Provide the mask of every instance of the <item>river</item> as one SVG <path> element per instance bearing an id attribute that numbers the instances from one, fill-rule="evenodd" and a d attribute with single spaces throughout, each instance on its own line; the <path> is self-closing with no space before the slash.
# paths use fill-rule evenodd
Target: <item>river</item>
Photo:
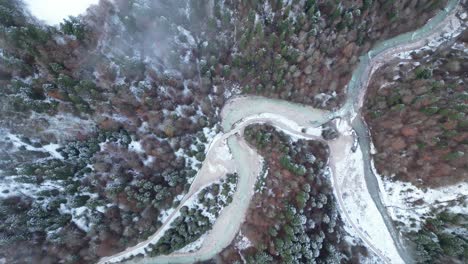
<path id="1" fill-rule="evenodd" d="M 245 218 L 254 190 L 255 181 L 261 171 L 262 159 L 255 150 L 251 148 L 243 138 L 243 133 L 246 126 L 258 123 L 268 123 L 295 137 L 317 140 L 329 143 L 330 149 L 330 164 L 333 187 L 344 222 L 353 228 L 354 233 L 361 239 L 370 250 L 385 262 L 392 263 L 413 263 L 411 248 L 405 245 L 393 224 L 381 200 L 377 179 L 371 168 L 370 143 L 369 131 L 360 114 L 366 89 L 373 72 L 387 61 L 394 58 L 395 54 L 423 47 L 428 40 L 438 37 L 443 28 L 449 26 L 453 28 L 460 27 L 460 22 L 455 15 L 461 8 L 458 0 L 450 0 L 446 8 L 440 12 L 423 27 L 413 32 L 406 33 L 378 44 L 367 54 L 360 57 L 360 61 L 347 87 L 347 100 L 341 109 L 333 113 L 294 103 L 254 96 L 243 96 L 230 99 L 223 108 L 221 113 L 223 134 L 215 138 L 208 149 L 207 156 L 188 193 L 182 201 L 186 201 L 203 186 L 224 176 L 223 172 L 236 171 L 239 175 L 238 187 L 231 204 L 222 211 L 211 230 L 205 238 L 199 250 L 188 253 L 174 253 L 168 256 L 134 259 L 131 263 L 190 263 L 210 259 L 231 243 Z M 354 163 L 355 168 L 344 168 L 356 171 L 356 181 L 362 181 L 365 188 L 361 191 L 366 204 L 361 210 L 377 213 L 373 220 L 386 230 L 376 230 L 377 226 L 365 225 L 365 219 L 358 219 L 349 213 L 347 208 L 353 200 L 346 197 L 346 193 L 353 192 L 343 182 L 340 172 L 340 164 L 349 163 L 350 150 L 354 139 L 348 131 L 355 130 L 359 144 L 358 152 L 362 157 L 362 162 Z M 104 258 L 98 263 L 109 263 L 118 262 L 139 253 L 150 243 L 155 243 L 177 215 L 179 207 L 166 221 L 161 229 L 147 240 L 116 255 Z M 342 130 L 338 139 L 333 142 L 327 142 L 320 138 L 319 126 L 331 120 L 340 122 Z M 227 150 L 231 151 L 232 159 L 220 159 L 220 154 Z M 214 166 L 219 169 L 211 172 L 205 168 Z M 382 243 L 386 239 L 392 243 Z"/>

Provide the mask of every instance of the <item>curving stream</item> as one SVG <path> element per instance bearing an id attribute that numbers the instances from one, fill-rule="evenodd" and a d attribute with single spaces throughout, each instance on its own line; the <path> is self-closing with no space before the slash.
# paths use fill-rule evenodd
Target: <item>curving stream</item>
<path id="1" fill-rule="evenodd" d="M 400 53 L 417 49 L 425 46 L 427 41 L 437 38 L 447 30 L 455 31 L 466 25 L 454 15 L 462 10 L 458 0 L 450 0 L 446 8 L 440 12 L 423 27 L 413 32 L 403 34 L 378 44 L 367 54 L 360 57 L 360 61 L 347 87 L 347 99 L 343 107 L 334 113 L 299 104 L 253 96 L 243 96 L 230 99 L 223 108 L 221 115 L 224 133 L 215 138 L 209 148 L 203 165 L 193 182 L 189 191 L 179 206 L 167 219 L 161 228 L 147 240 L 118 254 L 101 259 L 99 263 L 110 263 L 119 262 L 141 253 L 148 244 L 155 243 L 178 215 L 178 209 L 199 190 L 208 184 L 217 180 L 229 172 L 237 171 L 239 178 L 237 190 L 233 197 L 233 202 L 222 211 L 211 230 L 206 236 L 199 250 L 187 253 L 174 253 L 167 256 L 160 256 L 153 258 L 143 258 L 131 260 L 132 263 L 190 263 L 210 259 L 231 243 L 235 237 L 243 221 L 253 195 L 255 182 L 262 168 L 262 159 L 254 149 L 249 146 L 243 137 L 244 129 L 250 124 L 267 123 L 297 138 L 320 140 L 330 145 L 330 164 L 333 187 L 343 220 L 366 245 L 374 253 L 385 263 L 413 263 L 411 250 L 405 245 L 393 224 L 381 200 L 377 179 L 371 168 L 369 131 L 360 114 L 368 82 L 376 69 Z M 357 136 L 359 144 L 358 152 L 363 160 L 346 169 L 357 171 L 356 178 L 364 184 L 363 196 L 370 197 L 362 210 L 376 213 L 375 222 L 387 229 L 375 232 L 376 226 L 367 225 L 349 213 L 348 206 L 353 201 L 345 195 L 352 191 L 344 182 L 340 164 L 349 162 L 348 154 L 354 141 L 353 130 Z M 336 140 L 327 143 L 320 136 L 320 126 L 333 119 L 339 126 L 340 137 Z M 227 158 L 222 153 L 230 152 L 231 157 Z M 386 244 L 381 241 L 386 239 L 391 242 Z"/>

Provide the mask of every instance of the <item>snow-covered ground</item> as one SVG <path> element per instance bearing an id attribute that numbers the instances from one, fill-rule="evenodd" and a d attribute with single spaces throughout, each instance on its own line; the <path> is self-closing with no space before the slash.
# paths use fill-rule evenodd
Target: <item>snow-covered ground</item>
<path id="1" fill-rule="evenodd" d="M 238 242 L 235 245 L 237 249 L 242 250 L 246 249 L 254 245 L 252 243 L 246 236 L 244 236 L 241 231 L 239 234 L 240 238 Z"/>
<path id="2" fill-rule="evenodd" d="M 128 149 L 137 153 L 141 154 L 145 153 L 145 152 L 142 146 L 141 141 L 138 141 L 132 140 L 129 145 L 128 148 Z"/>
<path id="3" fill-rule="evenodd" d="M 29 197 L 36 197 L 38 193 L 45 191 L 56 190 L 62 190 L 63 188 L 61 185 L 51 181 L 45 181 L 39 186 L 35 183 L 25 183 L 16 181 L 19 177 L 8 177 L 8 179 L 2 179 L 0 182 L 0 199 L 6 198 L 15 195 L 22 194 Z M 0 173 L 1 176 L 1 170 Z"/>
<path id="4" fill-rule="evenodd" d="M 4 175 L 4 172 L 0 171 L 0 192 L 0 198 L 11 197 L 9 196 L 21 194 L 31 197 L 36 197 L 36 194 L 43 191 L 57 189 L 59 190 L 63 188 L 59 182 L 46 180 L 39 185 L 35 182 L 33 183 L 23 180 L 22 177 Z M 51 155 L 43 160 L 54 158 L 57 159 L 64 159 L 56 150 L 59 148 L 59 144 L 50 144 L 37 147 L 22 141 L 19 136 L 11 133 L 4 130 L 0 130 L 0 136 L 2 141 L 9 142 L 12 144 L 12 148 L 8 151 L 18 151 L 21 149 L 37 152 L 43 152 Z"/>
<path id="5" fill-rule="evenodd" d="M 443 27 L 439 29 L 439 31 L 432 35 L 435 37 L 430 38 L 424 46 L 418 49 L 408 50 L 403 51 L 395 55 L 398 59 L 410 59 L 412 58 L 411 54 L 415 52 L 426 51 L 433 51 L 449 40 L 453 39 L 460 35 L 466 28 L 467 24 L 462 21 L 458 19 L 452 19 L 450 24 L 448 23 Z M 467 13 L 465 12 L 461 12 L 459 17 L 466 17 Z M 431 56 L 428 53 L 425 57 Z"/>
<path id="6" fill-rule="evenodd" d="M 63 21 L 63 19 L 67 18 L 70 16 L 77 16 L 84 13 L 90 5 L 97 4 L 99 0 L 37 0 L 24 0 L 29 11 L 36 17 L 41 20 L 50 25 L 56 25 Z"/>
<path id="7" fill-rule="evenodd" d="M 56 150 L 61 146 L 57 144 L 52 144 L 44 145 L 40 147 L 35 147 L 22 141 L 21 140 L 18 136 L 10 133 L 6 133 L 4 134 L 0 132 L 0 136 L 1 135 L 5 138 L 9 138 L 9 141 L 13 143 L 14 147 L 18 149 L 22 147 L 23 147 L 27 150 L 32 151 L 46 152 L 47 153 L 52 157 L 58 159 L 63 159 L 63 156 Z"/>
<path id="8" fill-rule="evenodd" d="M 41 132 L 43 135 L 48 134 L 53 134 L 54 136 L 59 142 L 72 140 L 76 139 L 76 135 L 80 133 L 83 134 L 88 134 L 94 132 L 96 127 L 94 122 L 89 119 L 84 119 L 80 118 L 68 113 L 59 114 L 54 116 L 50 116 L 45 114 L 41 114 L 33 112 L 31 116 L 30 120 L 47 120 L 48 126 Z"/>
<path id="9" fill-rule="evenodd" d="M 431 217 L 437 209 L 444 207 L 455 213 L 460 213 L 467 214 L 468 210 L 467 206 L 468 186 L 467 182 L 462 183 L 452 186 L 434 189 L 429 188 L 421 189 L 408 182 L 394 181 L 385 175 L 379 175 L 372 160 L 372 169 L 378 180 L 383 203 L 385 204 L 392 220 L 402 223 L 400 226 L 401 230 L 406 232 L 420 230 L 420 225 L 427 217 Z M 439 47 L 450 40 L 456 38 L 466 29 L 468 24 L 462 19 L 466 19 L 468 13 L 464 10 L 460 9 L 456 12 L 454 12 L 446 18 L 447 23 L 442 23 L 440 27 L 427 37 L 407 46 L 393 55 L 397 58 L 403 60 L 412 60 L 412 52 L 430 51 L 434 51 Z M 399 65 L 411 63 L 414 67 L 419 66 L 419 62 L 409 61 L 402 61 Z M 371 154 L 377 153 L 375 147 L 371 144 Z M 376 69 L 386 62 L 382 59 L 375 68 Z M 466 49 L 455 44 L 453 48 Z M 392 83 L 386 83 L 382 86 L 390 85 Z M 457 199 L 457 202 L 448 203 Z M 430 56 L 429 54 L 424 57 Z"/>
<path id="10" fill-rule="evenodd" d="M 468 214 L 468 183 L 464 182 L 451 186 L 439 188 L 429 188 L 421 189 L 408 182 L 393 181 L 386 177 L 378 177 L 383 201 L 387 208 L 391 217 L 395 221 L 405 224 L 400 228 L 405 232 L 414 231 L 418 231 L 421 227 L 420 225 L 426 218 L 434 216 L 434 212 L 446 209 L 454 213 Z M 376 174 L 375 168 L 373 169 Z"/>
<path id="11" fill-rule="evenodd" d="M 341 136 L 337 139 L 329 143 L 330 149 L 330 163 L 333 185 L 340 209 L 344 215 L 343 219 L 345 224 L 345 228 L 347 232 L 361 238 L 372 251 L 389 263 L 404 263 L 399 254 L 391 236 L 380 213 L 368 191 L 365 178 L 363 154 L 359 146 L 353 153 L 354 139 L 354 134 L 350 125 L 346 120 L 336 120 L 337 128 Z"/>
<path id="12" fill-rule="evenodd" d="M 68 208 L 65 204 L 61 204 L 59 209 L 62 215 L 67 213 L 71 215 L 72 217 L 72 222 L 74 222 L 75 223 L 77 227 L 86 232 L 89 232 L 91 226 L 90 222 L 88 218 L 89 212 L 90 211 L 88 207 L 84 206 L 76 208 Z"/>

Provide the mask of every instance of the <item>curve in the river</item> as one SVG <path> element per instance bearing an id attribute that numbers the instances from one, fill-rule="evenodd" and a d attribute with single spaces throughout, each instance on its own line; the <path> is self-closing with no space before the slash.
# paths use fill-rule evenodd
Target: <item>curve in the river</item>
<path id="1" fill-rule="evenodd" d="M 201 169 L 194 180 L 189 191 L 182 201 L 180 206 L 168 217 L 162 227 L 152 236 L 148 240 L 115 255 L 101 259 L 100 263 L 111 263 L 120 261 L 139 253 L 150 243 L 155 243 L 177 216 L 181 206 L 201 188 L 225 175 L 229 171 L 237 170 L 239 177 L 238 187 L 232 203 L 223 210 L 198 251 L 189 253 L 176 253 L 166 256 L 151 258 L 136 259 L 131 261 L 137 263 L 190 263 L 210 259 L 228 245 L 234 238 L 244 218 L 250 200 L 253 195 L 253 187 L 257 177 L 260 172 L 262 159 L 246 142 L 243 137 L 243 131 L 247 125 L 258 123 L 269 123 L 281 130 L 297 137 L 318 140 L 322 140 L 317 133 L 317 127 L 337 116 L 349 121 L 359 138 L 359 144 L 364 156 L 364 168 L 366 184 L 371 197 L 382 217 L 401 258 L 406 262 L 412 262 L 411 254 L 407 252 L 407 248 L 402 242 L 381 200 L 377 180 L 371 169 L 370 147 L 369 132 L 359 113 L 363 103 L 365 91 L 370 78 L 375 69 L 393 57 L 397 53 L 422 47 L 427 39 L 454 18 L 454 14 L 459 7 L 458 0 L 450 0 L 446 8 L 440 12 L 423 27 L 413 32 L 404 34 L 378 44 L 368 54 L 361 57 L 358 65 L 347 87 L 347 99 L 343 108 L 334 113 L 284 101 L 252 96 L 235 97 L 227 102 L 221 114 L 224 133 L 213 141 L 208 149 L 207 157 Z M 372 251 L 386 262 L 388 261 L 379 249 L 375 247 L 367 237 L 345 212 L 344 219 L 353 226 L 357 234 Z M 225 151 L 228 145 L 233 159 L 223 159 L 219 152 Z M 342 196 L 339 184 L 333 184 L 336 194 Z M 339 203 L 340 207 L 344 207 L 344 203 Z M 346 208 L 340 208 L 344 213 Z"/>

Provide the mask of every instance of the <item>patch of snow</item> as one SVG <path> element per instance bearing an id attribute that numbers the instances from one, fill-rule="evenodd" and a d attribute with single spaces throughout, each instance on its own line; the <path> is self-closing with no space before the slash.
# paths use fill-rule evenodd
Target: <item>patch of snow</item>
<path id="1" fill-rule="evenodd" d="M 371 140 L 370 147 L 370 154 L 373 155 L 377 153 L 376 147 L 375 146 Z M 374 170 L 374 173 L 376 173 L 376 170 Z M 373 174 L 376 175 L 378 176 L 378 174 Z"/>
<path id="2" fill-rule="evenodd" d="M 192 56 L 192 52 L 191 50 L 187 50 L 184 55 L 181 55 L 181 61 L 185 64 L 189 64 L 190 62 L 190 60 Z"/>
<path id="3" fill-rule="evenodd" d="M 67 42 L 64 37 L 57 35 L 53 37 L 55 38 L 54 39 L 57 44 L 61 45 L 65 45 Z"/>
<path id="4" fill-rule="evenodd" d="M 217 134 L 215 130 L 216 129 L 205 127 L 204 126 L 203 130 L 204 135 L 206 138 L 209 145 L 210 143 L 214 141 L 213 140 Z"/>
<path id="5" fill-rule="evenodd" d="M 166 222 L 166 221 L 171 214 L 174 213 L 174 212 L 176 208 L 172 208 L 174 207 L 167 209 L 161 211 L 160 215 L 158 216 L 158 220 L 163 223 Z M 179 195 L 175 197 L 174 201 L 182 201 L 185 196 L 185 194 L 179 194 Z"/>
<path id="6" fill-rule="evenodd" d="M 269 174 L 269 170 L 265 163 L 263 163 L 263 166 L 264 170 L 258 177 L 257 182 L 255 188 L 255 192 L 261 192 L 266 188 L 266 184 L 265 180 Z M 272 194 L 274 197 L 274 194 L 271 189 L 268 189 L 270 197 Z"/>
<path id="7" fill-rule="evenodd" d="M 28 183 L 18 182 L 14 180 L 19 178 L 15 176 L 7 176 L 4 178 L 0 178 L 0 198 L 4 198 L 9 197 L 16 195 L 22 195 L 34 198 L 38 197 L 37 193 L 48 190 L 63 190 L 63 187 L 59 184 L 55 182 L 49 181 L 44 182 L 39 185 L 34 183 Z"/>
<path id="8" fill-rule="evenodd" d="M 84 119 L 79 118 L 70 114 L 64 113 L 53 116 L 32 112 L 30 120 L 47 120 L 49 126 L 40 133 L 45 134 L 52 134 L 60 141 L 64 141 L 76 139 L 76 135 L 80 133 L 84 134 L 88 134 L 95 131 L 96 126 L 94 122 L 90 120 Z"/>
<path id="9" fill-rule="evenodd" d="M 179 116 L 185 116 L 183 111 L 184 107 L 183 105 L 177 105 L 177 107 L 175 109 L 175 113 Z"/>
<path id="10" fill-rule="evenodd" d="M 149 155 L 146 160 L 143 161 L 143 163 L 145 166 L 149 166 L 150 165 L 155 161 L 155 157 L 153 156 L 151 156 Z"/>
<path id="11" fill-rule="evenodd" d="M 468 17 L 468 15 L 465 11 L 464 13 L 460 14 L 460 18 L 464 20 Z"/>
<path id="12" fill-rule="evenodd" d="M 269 1 L 265 1 L 263 7 L 264 13 L 266 14 L 267 18 L 271 20 L 273 18 L 274 14 L 274 13 L 271 6 Z"/>
<path id="13" fill-rule="evenodd" d="M 412 59 L 411 53 L 415 52 L 426 51 L 434 51 L 444 43 L 451 39 L 453 39 L 460 35 L 467 27 L 466 23 L 457 19 L 451 19 L 451 23 L 447 23 L 444 27 L 438 30 L 434 35 L 434 37 L 430 37 L 426 44 L 422 48 L 400 52 L 394 56 L 400 59 Z"/>
<path id="14" fill-rule="evenodd" d="M 330 166 L 334 169 L 327 172 L 335 174 L 331 178 L 334 186 L 335 194 L 339 202 L 341 214 L 346 214 L 347 217 L 343 217 L 345 224 L 345 229 L 348 233 L 353 234 L 361 233 L 360 237 L 363 236 L 367 240 L 366 245 L 370 243 L 379 254 L 384 257 L 391 263 L 403 263 L 384 221 L 368 191 L 365 178 L 363 154 L 359 146 L 353 150 L 353 130 L 348 122 L 340 119 L 334 121 L 341 136 L 335 140 L 329 142 L 330 150 Z"/>
<path id="15" fill-rule="evenodd" d="M 250 247 L 252 247 L 253 244 L 252 243 L 247 237 L 240 232 L 241 239 L 236 243 L 235 247 L 240 250 L 244 250 Z"/>
<path id="16" fill-rule="evenodd" d="M 172 208 L 165 210 L 161 211 L 160 216 L 159 214 L 158 220 L 163 223 L 166 222 L 166 221 L 168 218 L 175 210 L 174 208 Z"/>
<path id="17" fill-rule="evenodd" d="M 238 95 L 242 93 L 242 91 L 239 85 L 235 84 L 229 89 L 225 89 L 223 96 L 227 99 L 235 95 Z"/>
<path id="18" fill-rule="evenodd" d="M 322 93 L 321 93 L 316 95 L 315 94 L 314 99 L 315 99 L 321 102 L 321 107 L 326 107 L 329 100 L 332 100 L 330 99 L 334 98 L 334 94 L 336 97 L 336 93 L 331 95 L 330 94 Z"/>
<path id="19" fill-rule="evenodd" d="M 192 167 L 191 168 L 192 170 L 199 171 L 200 167 L 202 163 L 194 157 L 191 157 L 186 154 L 182 149 L 180 149 L 175 153 L 177 157 L 184 157 L 186 161 L 186 166 Z M 190 179 L 189 182 L 190 184 Z"/>
<path id="20" fill-rule="evenodd" d="M 107 142 L 108 144 L 109 140 L 104 141 L 106 142 L 102 142 L 98 144 L 101 151 L 104 151 L 106 148 Z"/>
<path id="21" fill-rule="evenodd" d="M 335 121 L 336 127 L 339 134 L 346 136 L 351 136 L 355 135 L 355 132 L 346 120 L 339 118 L 338 117 Z"/>
<path id="22" fill-rule="evenodd" d="M 467 200 L 468 194 L 468 183 L 464 182 L 450 186 L 438 188 L 429 188 L 421 189 L 408 182 L 397 181 L 393 181 L 386 177 L 378 177 L 380 190 L 382 194 L 382 198 L 392 219 L 403 224 L 402 230 L 407 232 L 420 230 L 422 222 L 429 217 L 433 216 L 435 211 L 439 211 L 446 208 L 450 211 L 454 213 L 468 214 Z M 372 170 L 378 175 L 373 162 L 372 163 Z"/>
<path id="23" fill-rule="evenodd" d="M 148 122 L 145 121 L 145 123 L 144 121 L 138 129 L 138 132 L 142 133 L 146 133 L 147 132 L 149 127 Z"/>
<path id="24" fill-rule="evenodd" d="M 145 153 L 145 152 L 142 146 L 140 141 L 131 140 L 133 141 L 129 144 L 128 149 L 137 153 L 141 153 L 139 154 Z"/>
<path id="25" fill-rule="evenodd" d="M 72 214 L 72 221 L 82 230 L 86 232 L 89 232 L 91 226 L 89 220 L 88 215 L 90 211 L 88 207 L 82 206 L 84 207 L 74 208 L 71 210 Z"/>
<path id="26" fill-rule="evenodd" d="M 96 211 L 103 213 L 105 213 L 107 208 L 106 206 L 97 206 L 96 209 Z"/>
<path id="27" fill-rule="evenodd" d="M 194 38 L 190 32 L 181 26 L 178 26 L 177 28 L 181 34 L 182 34 L 186 37 L 188 42 L 189 42 L 190 45 L 195 46 L 196 44 L 196 42 Z"/>
<path id="28" fill-rule="evenodd" d="M 27 151 L 34 151 L 45 152 L 47 153 L 54 158 L 59 159 L 63 159 L 63 156 L 56 150 L 61 146 L 58 144 L 50 144 L 44 145 L 41 147 L 35 147 L 26 143 L 21 141 L 21 140 L 17 135 L 9 133 L 10 132 L 0 132 L 4 138 L 8 137 L 14 146 L 18 149 L 21 147 L 25 147 Z"/>
<path id="29" fill-rule="evenodd" d="M 407 51 L 401 52 L 395 55 L 398 59 L 407 60 L 412 58 L 411 54 L 415 51 L 412 50 L 411 51 Z"/>
<path id="30" fill-rule="evenodd" d="M 51 156 L 57 159 L 63 159 L 63 156 L 56 150 L 61 146 L 58 144 L 47 144 L 49 145 L 44 145 L 42 148 L 48 152 Z"/>
<path id="31" fill-rule="evenodd" d="M 108 116 L 108 115 L 106 116 L 114 120 L 119 122 L 126 123 L 129 121 L 128 117 L 118 114 L 113 113 L 112 116 Z M 107 115 L 102 115 L 105 116 Z"/>
<path id="32" fill-rule="evenodd" d="M 143 95 L 143 90 L 139 87 L 133 85 L 129 88 L 131 92 L 135 98 L 138 102 L 142 102 L 141 97 L 142 93 Z"/>

